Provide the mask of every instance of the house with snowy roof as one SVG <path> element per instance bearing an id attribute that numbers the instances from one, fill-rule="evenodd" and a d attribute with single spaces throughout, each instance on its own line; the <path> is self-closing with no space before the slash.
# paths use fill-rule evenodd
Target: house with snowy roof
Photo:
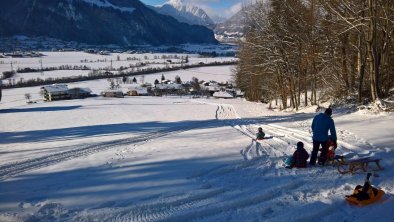
<path id="1" fill-rule="evenodd" d="M 66 99 L 78 99 L 85 98 L 91 96 L 92 91 L 88 88 L 80 88 L 78 87 L 70 89 L 68 87 L 66 84 L 52 84 L 54 85 L 49 85 L 41 87 L 41 94 L 42 94 L 45 101 L 65 100 Z"/>
<path id="2" fill-rule="evenodd" d="M 91 89 L 87 88 L 81 88 L 78 87 L 70 89 L 69 88 L 68 92 L 71 99 L 80 99 L 90 97 L 92 92 Z"/>
<path id="3" fill-rule="evenodd" d="M 230 93 L 226 91 L 218 91 L 220 92 L 215 92 L 213 95 L 214 98 L 222 98 L 227 99 L 234 98 L 234 96 Z"/>
<path id="4" fill-rule="evenodd" d="M 130 96 L 144 96 L 149 95 L 148 88 L 149 87 L 137 86 L 131 86 L 133 87 L 129 87 L 128 90 L 127 94 Z"/>
<path id="5" fill-rule="evenodd" d="M 157 97 L 158 96 L 165 94 L 184 94 L 185 90 L 185 87 L 181 84 L 171 83 L 169 84 L 156 84 L 154 89 L 154 93 Z"/>
<path id="6" fill-rule="evenodd" d="M 117 90 L 113 89 L 115 90 L 106 90 L 102 92 L 101 91 L 101 96 L 106 97 L 112 97 L 119 98 L 123 98 L 124 96 L 123 92 L 121 90 Z"/>
<path id="7" fill-rule="evenodd" d="M 43 96 L 45 101 L 53 101 L 57 100 L 70 99 L 69 90 L 67 85 L 65 84 L 52 84 L 54 85 L 49 85 L 41 87 L 41 93 Z"/>

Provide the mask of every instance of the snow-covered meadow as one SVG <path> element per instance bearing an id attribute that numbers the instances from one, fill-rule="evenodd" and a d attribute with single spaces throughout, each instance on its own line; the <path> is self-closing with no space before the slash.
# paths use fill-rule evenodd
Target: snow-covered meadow
<path id="1" fill-rule="evenodd" d="M 20 81 L 25 81 L 38 78 L 42 79 L 67 77 L 88 76 L 94 70 L 109 70 L 115 74 L 119 74 L 119 68 L 123 72 L 133 72 L 137 70 L 146 70 L 152 68 L 167 68 L 180 67 L 185 64 L 190 65 L 195 65 L 201 63 L 207 64 L 217 62 L 221 63 L 235 61 L 235 57 L 202 57 L 197 54 L 156 53 L 112 53 L 105 55 L 82 52 L 69 52 L 40 52 L 45 56 L 31 58 L 27 57 L 23 58 L 11 58 L 13 57 L 0 58 L 0 73 L 7 71 L 15 71 L 27 68 L 36 69 L 48 69 L 55 68 L 60 70 L 54 70 L 39 72 L 30 72 L 16 73 L 13 77 L 3 80 L 3 84 L 7 84 Z M 185 62 L 187 56 L 189 62 Z"/>
<path id="2" fill-rule="evenodd" d="M 394 120 L 393 113 L 376 114 L 366 111 L 350 111 L 335 108 L 333 116 L 338 132 L 338 154 L 344 155 L 349 159 L 369 156 L 382 158 L 383 171 L 378 172 L 379 176 L 373 178 L 373 185 L 381 187 L 386 193 L 382 201 L 370 206 L 362 208 L 348 205 L 343 196 L 350 194 L 357 184 L 363 184 L 365 173 L 341 175 L 331 166 L 296 169 L 284 169 L 283 164 L 284 157 L 293 154 L 297 141 L 304 141 L 307 151 L 311 151 L 310 125 L 316 108 L 309 108 L 297 113 L 269 110 L 266 104 L 248 102 L 241 99 L 230 100 L 181 97 L 126 97 L 121 99 L 96 97 L 82 100 L 71 100 L 46 103 L 39 101 L 35 104 L 26 104 L 24 93 L 31 93 L 34 100 L 39 100 L 37 87 L 4 90 L 0 108 L 0 221 L 331 221 L 392 221 L 394 182 Z M 220 80 L 214 78 L 231 78 L 231 67 L 198 68 L 193 75 L 205 80 Z M 89 87 L 96 93 L 108 87 L 106 79 L 69 84 L 73 86 Z M 261 150 L 255 150 L 254 135 L 260 125 L 267 134 L 275 137 L 263 141 Z M 188 79 L 186 72 L 165 74 L 167 79 L 178 74 L 184 80 Z"/>

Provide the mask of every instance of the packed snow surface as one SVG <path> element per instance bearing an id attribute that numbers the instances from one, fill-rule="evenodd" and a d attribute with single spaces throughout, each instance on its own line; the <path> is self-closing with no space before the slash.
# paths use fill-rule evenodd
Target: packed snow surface
<path id="1" fill-rule="evenodd" d="M 351 193 L 357 184 L 363 184 L 366 173 L 346 174 L 342 175 L 332 166 L 319 166 L 303 169 L 287 169 L 283 167 L 283 159 L 292 154 L 298 141 L 305 142 L 307 152 L 311 151 L 310 125 L 315 112 L 283 112 L 268 109 L 268 104 L 247 102 L 241 99 L 214 99 L 182 97 L 141 97 L 107 98 L 98 97 L 81 100 L 70 100 L 45 103 L 26 104 L 22 94 L 31 93 L 37 101 L 39 87 L 4 90 L 0 109 L 0 221 L 330 221 L 392 221 L 394 182 L 394 135 L 393 114 L 376 114 L 335 110 L 333 116 L 338 131 L 338 145 L 337 154 L 344 155 L 349 159 L 365 157 L 382 158 L 381 164 L 385 169 L 373 177 L 372 184 L 381 187 L 386 193 L 382 201 L 367 207 L 350 206 L 343 197 Z M 92 88 L 94 92 L 106 87 L 106 79 L 73 84 Z M 265 133 L 273 138 L 264 140 L 257 146 L 253 139 L 258 127 L 262 127 Z"/>

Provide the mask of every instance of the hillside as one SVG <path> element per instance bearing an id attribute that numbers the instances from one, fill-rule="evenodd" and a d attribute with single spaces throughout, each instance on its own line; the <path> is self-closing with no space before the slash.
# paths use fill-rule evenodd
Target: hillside
<path id="1" fill-rule="evenodd" d="M 22 35 L 30 37 L 39 37 L 43 36 L 66 41 L 71 41 L 97 45 L 107 45 L 111 44 L 123 46 L 150 44 L 154 45 L 169 44 L 196 43 L 216 43 L 214 36 L 212 31 L 202 26 L 190 25 L 179 22 L 172 17 L 161 15 L 148 8 L 139 1 L 113 0 L 55 0 L 51 1 L 41 0 L 29 1 L 31 0 L 20 0 L 10 1 L 0 0 L 0 37 L 8 37 L 18 35 Z"/>
<path id="2" fill-rule="evenodd" d="M 17 100 L 27 92 L 36 93 L 38 88 L 4 90 L 5 99 L 0 110 L 0 147 L 2 152 L 0 171 L 0 221 L 228 221 L 232 222 L 251 221 L 390 221 L 393 206 L 393 144 L 393 116 L 359 112 L 351 113 L 334 110 L 334 118 L 339 136 L 337 153 L 350 159 L 366 157 L 383 158 L 382 164 L 385 168 L 373 181 L 373 185 L 381 187 L 386 193 L 382 202 L 363 208 L 347 205 L 343 196 L 350 194 L 355 186 L 364 182 L 365 173 L 340 175 L 332 166 L 298 169 L 284 169 L 283 159 L 294 152 L 295 144 L 300 140 L 306 144 L 307 152 L 311 151 L 310 123 L 315 113 L 286 113 L 269 110 L 267 105 L 237 100 L 197 99 L 174 97 L 131 97 L 119 99 L 109 98 L 96 98 L 24 105 Z M 275 136 L 262 142 L 262 150 L 257 150 L 252 138 L 260 125 L 268 136 Z M 91 87 L 96 92 L 108 86 L 106 80 L 73 84 Z M 367 124 L 369 130 L 363 130 Z"/>

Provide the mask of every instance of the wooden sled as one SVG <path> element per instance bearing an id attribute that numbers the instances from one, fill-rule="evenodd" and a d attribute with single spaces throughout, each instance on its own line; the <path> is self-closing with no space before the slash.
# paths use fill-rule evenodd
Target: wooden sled
<path id="1" fill-rule="evenodd" d="M 327 159 L 326 164 L 327 165 L 338 166 L 336 165 L 341 164 L 345 163 L 345 159 L 344 156 L 338 155 L 334 155 L 336 156 L 332 159 Z"/>
<path id="2" fill-rule="evenodd" d="M 335 160 L 334 161 L 334 165 L 336 165 L 339 173 L 344 174 L 349 173 L 353 174 L 360 170 L 364 172 L 371 171 L 375 171 L 382 170 L 385 168 L 381 167 L 380 162 L 383 159 L 374 159 L 367 157 L 369 158 L 356 159 L 348 161 L 347 161 L 343 158 Z M 369 167 L 369 163 L 375 163 L 377 167 L 373 168 Z"/>

